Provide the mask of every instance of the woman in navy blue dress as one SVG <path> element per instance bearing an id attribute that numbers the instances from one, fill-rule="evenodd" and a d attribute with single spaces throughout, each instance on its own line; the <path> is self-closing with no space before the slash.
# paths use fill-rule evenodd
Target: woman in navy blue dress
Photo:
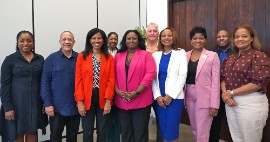
<path id="1" fill-rule="evenodd" d="M 167 28 L 162 30 L 159 37 L 159 51 L 155 52 L 153 56 L 156 62 L 157 68 L 157 74 L 156 78 L 153 82 L 152 85 L 154 97 L 157 101 L 156 102 L 156 106 L 158 114 L 159 122 L 161 130 L 162 136 L 163 141 L 165 142 L 169 141 L 176 142 L 178 141 L 179 133 L 179 126 L 181 118 L 182 111 L 184 106 L 184 95 L 183 88 L 185 83 L 187 72 L 187 65 L 186 54 L 184 50 L 177 47 L 177 35 L 175 30 L 171 28 Z"/>
<path id="2" fill-rule="evenodd" d="M 40 95 L 40 86 L 41 76 L 44 59 L 41 55 L 35 53 L 34 43 L 34 39 L 33 34 L 28 31 L 22 31 L 17 34 L 17 39 L 16 52 L 6 57 L 1 67 L 1 102 L 2 100 L 1 114 L 2 116 L 0 130 L 3 129 L 2 134 L 3 141 L 30 142 L 37 142 L 38 140 L 37 129 L 45 129 L 46 124 L 42 122 L 46 122 L 46 115 L 43 115 L 42 109 L 43 109 L 42 101 Z"/>

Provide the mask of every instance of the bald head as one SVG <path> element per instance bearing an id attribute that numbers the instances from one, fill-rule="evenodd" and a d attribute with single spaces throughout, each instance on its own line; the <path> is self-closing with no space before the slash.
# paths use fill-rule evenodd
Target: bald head
<path id="1" fill-rule="evenodd" d="M 62 32 L 60 36 L 60 41 L 64 33 L 69 33 L 72 37 L 74 41 L 74 36 L 72 32 L 68 31 L 63 31 L 65 32 Z"/>

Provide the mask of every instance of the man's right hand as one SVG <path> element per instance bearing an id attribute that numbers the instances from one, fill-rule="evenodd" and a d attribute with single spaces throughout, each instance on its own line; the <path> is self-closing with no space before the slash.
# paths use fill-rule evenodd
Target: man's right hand
<path id="1" fill-rule="evenodd" d="M 48 116 L 54 116 L 54 107 L 52 106 L 47 106 L 49 107 L 45 107 L 45 111 Z"/>

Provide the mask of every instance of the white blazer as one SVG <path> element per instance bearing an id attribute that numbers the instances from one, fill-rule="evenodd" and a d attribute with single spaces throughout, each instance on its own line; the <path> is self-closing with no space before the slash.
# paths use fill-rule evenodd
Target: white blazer
<path id="1" fill-rule="evenodd" d="M 183 89 L 186 81 L 187 71 L 187 61 L 186 54 L 185 50 L 181 49 L 182 50 L 172 50 L 172 51 L 168 67 L 167 71 L 167 75 L 165 83 L 165 94 L 168 95 L 174 99 L 184 99 L 184 91 Z M 162 51 L 158 51 L 152 54 L 155 60 L 157 69 L 157 73 L 156 77 L 153 81 L 152 83 L 152 87 L 154 98 L 155 99 L 157 99 L 157 97 L 161 96 L 159 85 L 158 75 L 159 71 L 159 67 L 160 61 L 163 53 Z"/>

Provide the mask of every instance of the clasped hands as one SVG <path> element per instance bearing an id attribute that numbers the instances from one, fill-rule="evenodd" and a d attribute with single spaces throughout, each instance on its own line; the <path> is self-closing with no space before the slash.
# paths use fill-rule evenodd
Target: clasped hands
<path id="1" fill-rule="evenodd" d="M 128 102 L 136 97 L 137 95 L 135 91 L 129 92 L 127 92 L 119 90 L 117 93 L 123 100 Z"/>
<path id="2" fill-rule="evenodd" d="M 163 97 L 161 96 L 157 97 L 157 102 L 159 105 L 160 106 L 164 108 L 165 110 L 166 108 L 166 106 L 170 105 L 171 101 L 172 101 L 172 97 L 171 97 L 168 95 L 167 95 Z"/>
<path id="3" fill-rule="evenodd" d="M 229 106 L 232 107 L 236 106 L 238 104 L 234 101 L 233 96 L 230 92 L 231 91 L 225 91 L 227 92 L 223 92 L 222 95 L 222 99 L 224 102 L 225 103 Z"/>

